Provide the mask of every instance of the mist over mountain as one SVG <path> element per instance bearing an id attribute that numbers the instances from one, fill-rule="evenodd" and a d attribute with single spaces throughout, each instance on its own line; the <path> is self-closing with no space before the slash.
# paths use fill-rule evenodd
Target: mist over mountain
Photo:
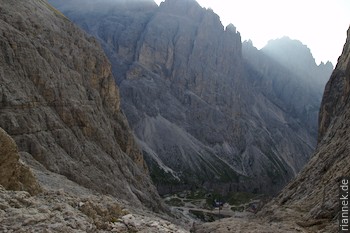
<path id="1" fill-rule="evenodd" d="M 158 6 L 139 8 L 130 7 L 103 11 L 98 10 L 101 5 L 109 6 L 108 1 L 100 1 L 94 11 L 85 11 L 81 8 L 75 9 L 72 1 L 50 1 L 84 29 L 100 41 L 112 65 L 114 75 L 120 87 L 123 109 L 142 149 L 150 169 L 152 178 L 161 193 L 200 185 L 225 191 L 242 189 L 258 192 L 274 192 L 278 190 L 301 169 L 308 159 L 316 142 L 316 113 L 321 99 L 313 94 L 322 90 L 299 89 L 300 84 L 288 86 L 289 82 L 295 82 L 297 74 L 265 55 L 269 65 L 268 69 L 275 74 L 273 78 L 253 64 L 246 62 L 242 53 L 242 45 L 240 36 L 233 25 L 224 28 L 219 18 L 213 11 L 202 8 L 195 0 L 170 0 Z M 139 2 L 140 6 L 149 6 L 148 2 Z"/>
<path id="2" fill-rule="evenodd" d="M 297 40 L 293 40 L 288 37 L 284 37 L 274 40 L 270 40 L 265 47 L 260 50 L 277 61 L 298 75 L 300 79 L 301 79 L 310 85 L 318 85 L 323 88 L 318 88 L 322 96 L 324 86 L 329 79 L 331 73 L 333 69 L 332 63 L 328 61 L 325 65 L 322 61 L 322 64 L 317 65 L 308 47 Z"/>
<path id="3" fill-rule="evenodd" d="M 319 107 L 321 102 L 322 95 L 326 81 L 328 80 L 333 68 L 331 63 L 316 65 L 313 57 L 308 48 L 299 41 L 290 39 L 286 36 L 285 38 L 273 40 L 264 48 L 260 50 L 254 47 L 251 41 L 245 41 L 243 44 L 243 56 L 245 60 L 246 66 L 252 78 L 253 85 L 259 86 L 266 96 L 268 96 L 281 108 L 290 115 L 294 117 L 316 138 L 317 136 Z M 253 77 L 259 77 L 258 79 Z"/>
<path id="4" fill-rule="evenodd" d="M 211 223 L 206 223 L 201 226 L 197 227 L 197 232 L 220 232 L 220 233 L 232 231 L 255 232 L 315 232 L 326 233 L 343 231 L 339 226 L 341 216 L 347 229 L 347 207 L 340 208 L 339 192 L 342 179 L 350 176 L 350 172 L 349 167 L 350 161 L 348 141 L 350 136 L 350 110 L 349 101 L 350 89 L 348 88 L 350 79 L 350 27 L 347 32 L 347 39 L 341 55 L 335 68 L 325 88 L 319 115 L 318 145 L 310 160 L 298 175 L 281 191 L 277 197 L 270 202 L 259 212 L 252 218 L 247 219 L 237 218 L 229 218 L 223 221 Z"/>

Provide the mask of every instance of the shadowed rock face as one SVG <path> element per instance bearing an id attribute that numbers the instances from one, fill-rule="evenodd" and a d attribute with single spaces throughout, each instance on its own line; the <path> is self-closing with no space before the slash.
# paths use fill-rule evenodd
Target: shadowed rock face
<path id="1" fill-rule="evenodd" d="M 147 167 L 130 131 L 126 118 L 121 112 L 119 93 L 112 74 L 110 65 L 101 48 L 93 38 L 87 36 L 59 12 L 44 1 L 27 1 L 19 3 L 5 0 L 1 2 L 0 27 L 0 126 L 16 141 L 19 150 L 27 159 L 38 161 L 48 170 L 64 175 L 70 179 L 88 188 L 129 200 L 140 206 L 142 201 L 145 205 L 157 208 L 158 196 L 150 180 Z"/>
<path id="2" fill-rule="evenodd" d="M 339 206 L 339 192 L 341 177 L 350 177 L 350 171 L 349 167 L 350 161 L 350 148 L 349 144 L 350 134 L 350 93 L 349 89 L 350 77 L 350 27 L 347 33 L 347 40 L 344 46 L 343 51 L 333 72 L 326 86 L 323 97 L 319 117 L 319 125 L 318 144 L 315 151 L 310 160 L 294 180 L 285 187 L 276 198 L 263 207 L 261 212 L 248 219 L 230 219 L 214 223 L 207 223 L 197 227 L 197 232 L 218 232 L 223 233 L 238 230 L 243 230 L 246 232 L 320 232 L 324 233 L 333 232 L 339 232 L 339 217 L 341 214 Z"/>
<path id="3" fill-rule="evenodd" d="M 322 63 L 317 66 L 313 57 L 309 49 L 299 41 L 289 39 L 287 36 L 282 38 L 270 41 L 263 49 L 257 50 L 250 40 L 243 43 L 242 49 L 247 69 L 251 78 L 252 85 L 259 87 L 264 94 L 273 102 L 286 112 L 290 116 L 298 120 L 302 127 L 307 129 L 315 139 L 317 137 L 318 123 L 318 115 L 324 88 L 332 72 L 333 68 L 332 64 L 328 61 L 326 64 Z"/>
<path id="4" fill-rule="evenodd" d="M 334 229 L 327 232 L 335 232 L 337 228 L 339 208 L 339 188 L 341 177 L 350 176 L 350 171 L 349 167 L 350 161 L 350 149 L 349 144 L 350 132 L 349 128 L 350 124 L 350 102 L 349 98 L 350 94 L 349 88 L 350 78 L 350 29 L 348 29 L 347 36 L 347 40 L 344 46 L 343 51 L 333 72 L 326 86 L 322 101 L 319 118 L 319 131 L 318 144 L 315 152 L 310 161 L 295 179 L 281 193 L 276 201 L 280 206 L 297 207 L 302 211 L 306 213 L 303 220 L 307 222 L 320 220 L 316 227 L 322 229 L 323 225 L 331 223 Z"/>
<path id="5" fill-rule="evenodd" d="M 287 208 L 293 209 L 303 213 L 300 225 L 309 226 L 314 232 L 338 232 L 339 200 L 339 189 L 341 178 L 350 176 L 349 163 L 350 165 L 350 149 L 349 145 L 350 133 L 349 129 L 350 123 L 350 94 L 349 90 L 350 76 L 350 27 L 347 33 L 347 40 L 344 46 L 343 51 L 333 72 L 326 86 L 322 101 L 319 117 L 319 125 L 318 144 L 315 152 L 311 159 L 305 167 L 291 183 L 284 188 L 279 196 L 271 203 L 266 208 L 262 215 L 278 209 Z"/>
<path id="6" fill-rule="evenodd" d="M 218 16 L 210 10 L 203 9 L 194 0 L 167 0 L 158 7 L 148 2 L 139 2 L 139 8 L 125 6 L 117 0 L 109 11 L 98 10 L 101 5 L 109 5 L 106 1 L 99 2 L 95 11 L 74 8 L 75 1 L 50 1 L 71 19 L 91 34 L 98 38 L 111 62 L 122 96 L 121 106 L 127 117 L 149 165 L 152 177 L 161 192 L 169 192 L 169 185 L 179 185 L 183 188 L 193 185 L 202 185 L 224 191 L 243 189 L 249 191 L 274 192 L 280 189 L 306 163 L 315 144 L 315 127 L 305 127 L 309 122 L 316 119 L 300 121 L 301 111 L 294 115 L 292 110 L 295 104 L 302 111 L 304 107 L 291 102 L 288 98 L 280 100 L 280 89 L 272 85 L 272 78 L 261 82 L 261 74 L 244 61 L 240 35 L 233 25 L 223 27 Z M 315 101 L 310 108 L 318 108 L 319 101 Z M 300 95 L 306 95 L 307 90 L 303 90 Z"/>

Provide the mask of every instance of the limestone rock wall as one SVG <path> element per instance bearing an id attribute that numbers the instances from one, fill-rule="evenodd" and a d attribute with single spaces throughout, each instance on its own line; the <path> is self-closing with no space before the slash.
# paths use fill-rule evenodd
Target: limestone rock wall
<path id="1" fill-rule="evenodd" d="M 17 143 L 19 151 L 28 153 L 30 158 L 41 163 L 46 169 L 63 175 L 79 184 L 97 191 L 129 199 L 137 205 L 142 205 L 141 202 L 150 207 L 158 208 L 158 195 L 150 180 L 147 167 L 131 133 L 127 120 L 120 110 L 119 90 L 115 83 L 110 64 L 96 40 L 88 36 L 74 25 L 64 16 L 45 1 L 18 1 L 2 0 L 0 10 L 0 121 L 0 125 Z"/>

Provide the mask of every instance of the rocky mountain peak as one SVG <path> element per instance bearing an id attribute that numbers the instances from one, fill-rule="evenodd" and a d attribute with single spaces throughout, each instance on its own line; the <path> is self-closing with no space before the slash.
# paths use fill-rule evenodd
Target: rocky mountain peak
<path id="1" fill-rule="evenodd" d="M 230 24 L 226 26 L 225 30 L 228 31 L 235 33 L 237 33 L 236 27 L 231 23 Z"/>
<path id="2" fill-rule="evenodd" d="M 171 15 L 175 15 L 179 17 L 185 17 L 190 20 L 194 22 L 198 22 L 202 21 L 202 23 L 209 27 L 215 28 L 216 27 L 223 27 L 220 20 L 219 16 L 210 9 L 206 9 L 201 7 L 195 0 L 166 0 L 165 2 L 160 5 L 159 10 L 164 13 Z"/>
<path id="3" fill-rule="evenodd" d="M 170 12 L 175 13 L 182 14 L 186 12 L 187 12 L 186 9 L 193 8 L 201 8 L 201 7 L 196 0 L 166 0 L 160 4 L 161 9 L 163 6 L 166 10 L 164 11 L 169 11 L 171 7 L 174 10 Z M 179 10 L 183 10 L 182 12 Z"/>
<path id="4" fill-rule="evenodd" d="M 205 64 L 212 69 L 212 71 L 222 68 L 226 72 L 225 75 L 229 75 L 227 67 L 218 67 L 230 63 L 238 63 L 240 54 L 241 46 L 240 36 L 236 33 L 225 33 L 224 29 L 218 16 L 211 11 L 203 9 L 196 1 L 178 0 L 180 1 L 167 1 L 161 5 L 156 13 L 148 23 L 141 41 L 138 42 L 137 61 L 146 68 L 154 72 L 168 76 L 172 73 L 172 78 L 181 78 L 173 72 L 180 69 L 184 71 L 188 69 L 186 66 L 192 63 L 195 69 L 200 68 L 199 63 Z M 184 72 L 184 76 L 180 79 L 190 81 L 189 76 L 197 77 L 189 72 Z M 214 56 L 209 56 L 209 54 L 214 54 Z"/>
<path id="5" fill-rule="evenodd" d="M 297 40 L 290 39 L 290 38 L 286 36 L 281 38 L 269 41 L 265 47 L 260 50 L 277 61 L 282 65 L 289 69 L 289 70 L 298 74 L 299 78 L 308 82 L 308 85 L 316 85 L 320 87 L 320 94 L 322 94 L 323 89 L 333 69 L 333 65 L 329 62 L 325 63 L 328 65 L 317 65 L 313 56 L 309 48 L 301 42 Z"/>
<path id="6" fill-rule="evenodd" d="M 287 36 L 283 36 L 283 37 L 276 39 L 269 40 L 267 44 L 263 49 L 264 50 L 273 52 L 277 52 L 277 50 L 280 50 L 280 53 L 287 53 L 288 51 L 288 55 L 292 56 L 296 56 L 299 54 L 303 53 L 310 61 L 315 59 L 312 59 L 312 55 L 310 49 L 304 44 L 301 41 L 293 39 Z"/>
<path id="7" fill-rule="evenodd" d="M 325 64 L 323 61 L 318 65 L 322 67 L 322 66 L 328 69 L 332 69 L 333 71 L 334 67 L 333 64 L 329 61 L 328 60 Z"/>

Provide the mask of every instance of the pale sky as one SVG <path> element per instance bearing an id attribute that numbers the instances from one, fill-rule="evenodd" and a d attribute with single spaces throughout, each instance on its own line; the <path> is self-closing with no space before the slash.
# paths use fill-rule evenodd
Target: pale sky
<path id="1" fill-rule="evenodd" d="M 316 60 L 317 64 L 322 61 L 327 62 L 329 59 L 335 67 L 338 58 L 342 51 L 343 46 L 346 40 L 346 33 L 350 23 L 350 0 L 196 0 L 203 7 L 213 9 L 214 12 L 219 15 L 224 27 L 230 23 L 236 26 L 242 37 L 242 41 L 251 39 L 254 46 L 259 49 L 265 46 L 268 40 L 288 36 L 293 39 L 297 39 L 308 46 Z M 155 0 L 158 4 L 164 0 Z"/>

